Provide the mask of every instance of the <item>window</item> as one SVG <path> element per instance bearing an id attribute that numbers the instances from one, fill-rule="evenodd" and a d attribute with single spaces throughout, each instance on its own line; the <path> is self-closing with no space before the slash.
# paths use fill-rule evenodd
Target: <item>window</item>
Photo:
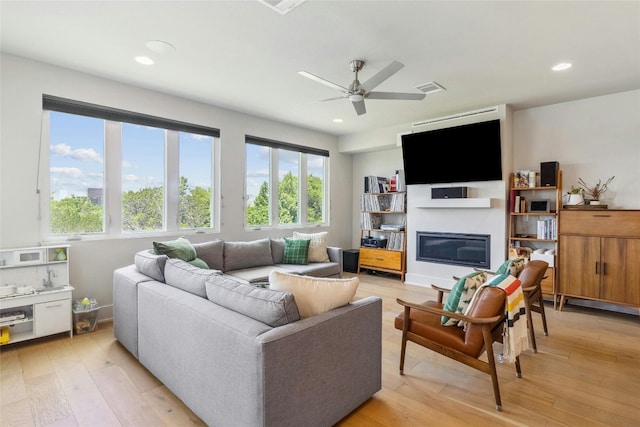
<path id="1" fill-rule="evenodd" d="M 327 224 L 328 183 L 326 179 L 329 155 L 328 151 L 250 136 L 246 136 L 245 211 L 246 227 L 257 228 L 272 226 L 303 226 Z"/>
<path id="2" fill-rule="evenodd" d="M 217 229 L 216 223 L 218 184 L 213 179 L 219 144 L 219 130 L 161 118 L 44 95 L 43 100 L 43 142 L 49 149 L 49 154 L 48 197 L 42 201 L 47 220 L 43 222 L 43 234 L 47 236 L 94 235 L 115 235 L 145 232 L 154 233 L 188 230 Z"/>

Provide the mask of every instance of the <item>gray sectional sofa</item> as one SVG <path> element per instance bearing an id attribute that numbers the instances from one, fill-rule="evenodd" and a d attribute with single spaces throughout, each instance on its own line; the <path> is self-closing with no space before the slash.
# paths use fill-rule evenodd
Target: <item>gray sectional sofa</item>
<path id="1" fill-rule="evenodd" d="M 341 269 L 338 248 L 327 249 L 332 260 L 326 265 L 277 265 L 277 252 L 269 265 L 235 268 L 242 264 L 229 258 L 231 269 L 225 270 L 224 243 L 221 269 L 200 269 L 185 262 L 145 251 L 136 255 L 135 263 L 115 270 L 113 279 L 114 313 L 114 335 L 134 356 L 206 423 L 211 426 L 332 426 L 381 389 L 381 340 L 382 300 L 376 297 L 367 297 L 310 317 L 300 318 L 293 295 L 288 292 L 259 288 L 251 284 L 269 278 L 261 268 L 334 278 L 321 280 L 329 282 L 342 282 L 350 279 L 338 279 Z M 194 244 L 200 258 L 208 264 L 220 259 L 214 250 L 221 243 Z M 235 245 L 239 252 L 248 251 L 247 245 Z"/>

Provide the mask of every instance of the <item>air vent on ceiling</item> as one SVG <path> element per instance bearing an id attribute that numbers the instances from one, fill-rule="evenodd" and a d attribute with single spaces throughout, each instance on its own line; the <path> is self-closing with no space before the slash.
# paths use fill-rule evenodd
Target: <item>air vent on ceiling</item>
<path id="1" fill-rule="evenodd" d="M 496 107 L 489 107 L 489 108 L 461 113 L 443 117 L 425 120 L 423 121 L 412 123 L 411 126 L 414 127 L 424 126 L 447 121 L 476 116 L 484 114 L 492 113 L 496 113 L 499 109 Z"/>
<path id="2" fill-rule="evenodd" d="M 289 12 L 302 3 L 307 0 L 257 0 L 266 5 L 272 9 L 283 15 L 287 14 Z"/>
<path id="3" fill-rule="evenodd" d="M 439 84 L 435 82 L 429 82 L 416 86 L 416 89 L 418 89 L 426 93 L 432 93 L 446 90 L 444 87 Z"/>

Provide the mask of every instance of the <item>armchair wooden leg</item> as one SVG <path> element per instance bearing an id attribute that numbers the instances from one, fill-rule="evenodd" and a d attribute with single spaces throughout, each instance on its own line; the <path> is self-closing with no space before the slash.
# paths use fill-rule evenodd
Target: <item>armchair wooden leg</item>
<path id="1" fill-rule="evenodd" d="M 403 375 L 403 371 L 405 358 L 407 339 L 407 335 L 410 316 L 410 308 L 405 306 L 404 311 L 403 328 L 402 332 L 401 349 L 400 361 L 399 370 L 400 375 Z"/>
<path id="2" fill-rule="evenodd" d="M 440 304 L 444 303 L 443 302 L 443 296 L 444 292 L 442 291 L 438 291 L 437 298 L 437 302 Z"/>
<path id="3" fill-rule="evenodd" d="M 539 298 L 540 312 L 542 320 L 543 326 L 544 336 L 548 336 L 548 332 L 546 318 L 544 305 L 544 301 L 542 295 Z"/>
<path id="4" fill-rule="evenodd" d="M 488 327 L 483 327 L 483 333 L 485 344 L 485 348 L 489 365 L 489 373 L 491 377 L 493 389 L 496 405 L 496 411 L 501 411 L 502 410 L 498 379 L 495 358 L 492 345 L 493 341 L 491 336 L 491 332 Z"/>
<path id="5" fill-rule="evenodd" d="M 537 353 L 537 349 L 533 324 L 532 315 L 531 313 L 532 311 L 531 303 L 526 303 L 526 308 L 527 328 L 531 346 L 533 353 Z"/>

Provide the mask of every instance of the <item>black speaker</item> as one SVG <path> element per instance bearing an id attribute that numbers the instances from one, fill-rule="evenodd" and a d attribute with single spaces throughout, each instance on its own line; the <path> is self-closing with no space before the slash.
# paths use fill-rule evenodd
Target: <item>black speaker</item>
<path id="1" fill-rule="evenodd" d="M 556 160 L 551 162 L 540 162 L 540 186 L 544 187 L 548 186 L 555 187 L 557 184 L 557 173 L 559 168 L 559 164 Z"/>
<path id="2" fill-rule="evenodd" d="M 348 250 L 343 250 L 343 271 L 348 272 L 357 273 L 358 266 L 359 260 L 359 249 L 350 249 Z"/>
<path id="3" fill-rule="evenodd" d="M 467 198 L 467 187 L 446 187 L 442 188 L 431 188 L 431 198 L 434 199 L 460 198 Z"/>

